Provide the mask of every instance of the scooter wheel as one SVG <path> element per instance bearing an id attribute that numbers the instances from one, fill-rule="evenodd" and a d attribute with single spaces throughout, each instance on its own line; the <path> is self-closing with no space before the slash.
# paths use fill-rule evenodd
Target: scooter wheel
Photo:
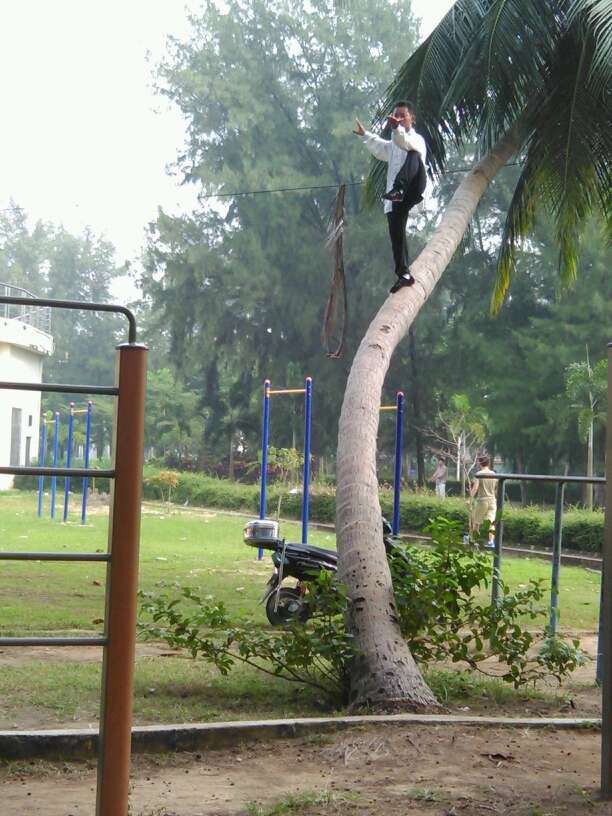
<path id="1" fill-rule="evenodd" d="M 285 626 L 295 622 L 304 623 L 310 615 L 307 603 L 305 602 L 304 597 L 298 590 L 289 588 L 281 588 L 278 594 L 278 605 L 276 601 L 278 592 L 274 591 L 269 597 L 266 604 L 266 614 L 269 621 L 273 626 Z"/>

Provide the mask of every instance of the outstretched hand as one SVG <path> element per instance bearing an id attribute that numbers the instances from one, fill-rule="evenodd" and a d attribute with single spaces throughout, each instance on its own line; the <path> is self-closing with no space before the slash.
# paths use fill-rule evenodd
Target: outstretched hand
<path id="1" fill-rule="evenodd" d="M 353 131 L 354 134 L 361 136 L 365 135 L 366 131 L 359 119 L 356 119 L 356 127 Z"/>

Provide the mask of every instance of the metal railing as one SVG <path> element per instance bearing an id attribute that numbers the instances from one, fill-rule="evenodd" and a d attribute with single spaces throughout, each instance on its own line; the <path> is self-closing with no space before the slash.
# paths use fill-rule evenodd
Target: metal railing
<path id="1" fill-rule="evenodd" d="M 98 561 L 107 563 L 103 636 L 96 637 L 0 637 L 0 646 L 103 646 L 103 664 L 96 805 L 96 816 L 128 816 L 129 766 L 130 766 L 133 682 L 136 630 L 138 563 L 142 478 L 145 388 L 146 384 L 146 347 L 137 343 L 135 316 L 124 306 L 31 298 L 0 294 L 0 308 L 10 306 L 31 306 L 33 315 L 39 307 L 118 313 L 126 317 L 129 325 L 128 342 L 117 346 L 116 383 L 114 387 L 0 381 L 0 389 L 7 389 L 114 396 L 116 400 L 113 444 L 114 460 L 112 469 L 28 467 L 0 467 L 0 474 L 45 476 L 88 477 L 108 476 L 112 481 L 108 552 L 100 553 L 0 552 L 0 560 L 88 562 Z"/>
<path id="2" fill-rule="evenodd" d="M 51 307 L 47 305 L 35 305 L 31 301 L 36 300 L 36 296 L 24 288 L 0 282 L 0 295 L 2 299 L 0 303 L 0 318 L 13 319 L 34 327 L 48 334 L 51 334 Z M 13 299 L 18 299 L 20 303 L 15 303 Z"/>
<path id="3" fill-rule="evenodd" d="M 565 485 L 569 483 L 588 484 L 606 484 L 606 477 L 587 477 L 563 475 L 551 475 L 477 472 L 474 478 L 497 480 L 497 505 L 495 521 L 494 566 L 491 593 L 492 603 L 499 604 L 503 542 L 503 514 L 505 502 L 505 484 L 510 481 L 533 482 L 551 482 L 556 484 L 555 499 L 555 513 L 552 543 L 551 595 L 548 630 L 551 635 L 556 635 L 559 612 L 559 579 L 561 563 L 563 522 L 564 496 Z"/>

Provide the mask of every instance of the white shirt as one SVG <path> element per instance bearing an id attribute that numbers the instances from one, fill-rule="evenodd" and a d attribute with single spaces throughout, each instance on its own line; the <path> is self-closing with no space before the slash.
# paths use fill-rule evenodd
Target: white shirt
<path id="1" fill-rule="evenodd" d="M 407 132 L 401 124 L 392 131 L 392 140 L 386 140 L 368 131 L 361 137 L 368 150 L 378 159 L 388 163 L 386 186 L 385 192 L 389 192 L 392 188 L 397 174 L 405 161 L 407 151 L 416 150 L 420 155 L 424 165 L 426 164 L 427 150 L 424 138 L 411 127 Z M 392 202 L 384 201 L 384 213 L 392 211 Z"/>

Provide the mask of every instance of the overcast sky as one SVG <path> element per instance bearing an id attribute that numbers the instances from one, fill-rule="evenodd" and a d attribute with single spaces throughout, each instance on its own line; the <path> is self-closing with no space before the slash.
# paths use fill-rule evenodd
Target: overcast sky
<path id="1" fill-rule="evenodd" d="M 163 53 L 166 36 L 187 34 L 185 8 L 198 8 L 197 0 L 22 0 L 0 4 L 0 73 L 4 79 L 0 96 L 2 116 L 0 134 L 0 207 L 6 207 L 11 198 L 33 218 L 62 223 L 71 232 L 81 232 L 87 225 L 116 245 L 118 262 L 138 256 L 147 222 L 154 218 L 159 204 L 170 213 L 190 209 L 196 200 L 193 189 L 181 187 L 166 172 L 166 165 L 174 160 L 185 130 L 180 115 L 152 91 L 152 66 Z M 422 34 L 426 35 L 452 4 L 453 0 L 413 0 L 413 11 L 423 19 Z"/>

